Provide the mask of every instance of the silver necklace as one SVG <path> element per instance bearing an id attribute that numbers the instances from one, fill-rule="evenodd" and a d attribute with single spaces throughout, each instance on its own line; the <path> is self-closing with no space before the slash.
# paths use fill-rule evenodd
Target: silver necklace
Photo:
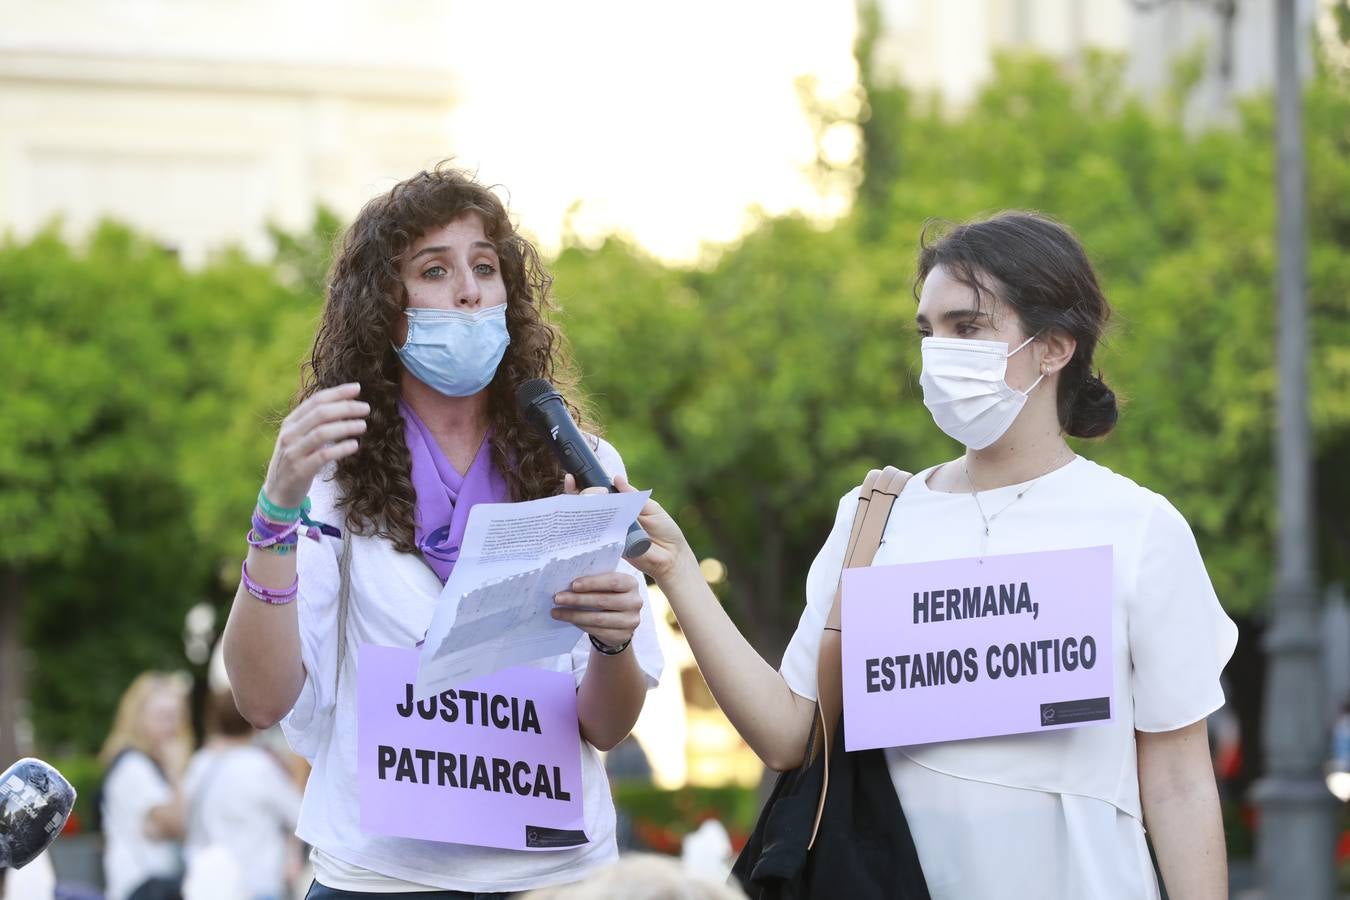
<path id="1" fill-rule="evenodd" d="M 971 495 L 976 505 L 984 526 L 979 557 L 980 564 L 982 564 L 986 555 L 993 521 L 995 520 L 1021 499 L 1043 479 L 1048 472 L 1031 481 L 1027 486 L 1017 493 L 1013 500 L 990 516 L 986 515 L 979 500 L 978 493 L 969 474 L 967 463 L 963 462 L 963 470 L 971 490 Z"/>

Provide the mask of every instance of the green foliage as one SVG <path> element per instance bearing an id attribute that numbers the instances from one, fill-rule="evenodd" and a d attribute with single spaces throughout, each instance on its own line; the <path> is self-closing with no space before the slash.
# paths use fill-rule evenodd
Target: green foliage
<path id="1" fill-rule="evenodd" d="M 591 401 L 638 485 L 651 486 L 685 526 L 699 553 L 727 563 L 726 600 L 758 646 L 773 656 L 796 624 L 807 567 L 833 521 L 837 500 L 871 467 L 889 463 L 916 470 L 956 455 L 921 404 L 910 285 L 918 236 L 931 216 L 957 220 L 1012 206 L 1041 209 L 1068 223 L 1083 238 L 1117 310 L 1115 331 L 1099 362 L 1105 377 L 1128 400 L 1118 433 L 1081 451 L 1171 498 L 1192 523 L 1224 604 L 1238 612 L 1260 608 L 1269 589 L 1274 511 L 1271 466 L 1275 386 L 1273 134 L 1269 99 L 1254 99 L 1232 129 L 1188 130 L 1179 119 L 1184 97 L 1152 107 L 1123 90 L 1121 60 L 1092 56 L 1071 75 L 1044 59 L 1005 57 L 972 107 L 955 111 L 868 82 L 863 33 L 865 179 L 852 215 L 824 230 L 794 216 L 765 222 L 704 269 L 664 266 L 620 240 L 564 250 L 554 266 L 563 323 L 580 359 Z M 0 246 L 0 422 L 0 566 L 23 573 L 35 716 L 43 744 L 96 750 L 122 686 L 144 666 L 180 666 L 184 610 L 202 598 L 224 608 L 236 571 L 246 516 L 312 336 L 335 219 L 322 213 L 310 235 L 277 236 L 278 259 L 265 266 L 228 253 L 197 273 L 123 228 L 104 227 L 77 251 L 50 233 Z M 1350 527 L 1338 512 L 1350 502 L 1350 192 L 1350 91 L 1323 76 L 1306 93 L 1312 338 L 1310 403 L 1316 435 L 1323 575 L 1350 576 Z"/>
<path id="2" fill-rule="evenodd" d="M 75 558 L 93 540 L 109 536 L 117 522 L 102 494 L 104 485 L 115 482 L 132 489 L 148 489 L 164 481 L 164 459 L 158 450 L 167 431 L 166 406 L 158 401 L 157 386 L 182 380 L 183 361 L 170 351 L 171 335 L 158 327 L 166 300 L 178 290 L 178 269 L 162 252 L 119 229 L 105 228 L 95 235 L 87 255 L 79 259 L 49 231 L 25 246 L 0 247 L 0 304 L 5 320 L 0 339 L 6 389 L 0 396 L 0 417 L 7 425 L 0 433 L 0 529 L 6 537 L 0 547 L 0 563 L 19 566 L 31 560 Z M 122 351 L 137 347 L 135 361 Z"/>
<path id="3" fill-rule="evenodd" d="M 1344 44 L 1350 44 L 1350 3 L 1345 0 L 1337 0 L 1331 4 L 1331 11 L 1336 27 L 1337 36 Z"/>
<path id="4" fill-rule="evenodd" d="M 884 87 L 873 90 L 864 127 L 869 167 L 853 216 L 824 232 L 793 219 L 767 222 L 706 272 L 664 270 L 617 242 L 593 252 L 572 248 L 557 262 L 571 332 L 598 404 L 638 484 L 652 484 L 694 536 L 698 551 L 728 562 L 730 608 L 763 649 L 776 649 L 795 623 L 806 568 L 831 523 L 835 499 L 873 466 L 888 463 L 915 470 L 953 456 L 958 449 L 935 431 L 920 401 L 910 286 L 917 239 L 929 218 L 961 220 L 1005 208 L 1038 208 L 1068 223 L 1083 238 L 1116 308 L 1115 330 L 1099 361 L 1107 379 L 1128 402 L 1117 434 L 1080 450 L 1169 497 L 1190 520 L 1225 604 L 1236 613 L 1260 607 L 1269 591 L 1274 512 L 1272 469 L 1275 375 L 1273 138 L 1268 98 L 1251 101 L 1236 128 L 1187 131 L 1178 100 L 1155 110 L 1122 89 L 1122 60 L 1095 55 L 1071 78 L 1048 59 L 1005 57 L 972 107 L 957 114 Z M 1309 303 L 1313 313 L 1312 410 L 1317 433 L 1325 572 L 1330 579 L 1346 577 L 1350 532 L 1336 512 L 1350 499 L 1350 478 L 1334 463 L 1350 450 L 1350 108 L 1348 91 L 1324 77 L 1309 85 L 1306 110 L 1310 191 Z"/>
<path id="5" fill-rule="evenodd" d="M 652 849 L 678 853 L 683 836 L 697 829 L 702 822 L 710 818 L 716 819 L 726 827 L 735 845 L 739 846 L 750 833 L 762 804 L 757 788 L 731 785 L 723 787 L 687 787 L 676 790 L 665 790 L 652 786 L 649 782 L 617 780 L 613 785 L 614 802 L 617 808 L 632 817 L 638 837 Z"/>
<path id="6" fill-rule="evenodd" d="M 95 831 L 101 827 L 101 812 L 98 807 L 99 794 L 105 772 L 103 766 L 94 754 L 83 754 L 49 759 L 50 763 L 68 780 L 77 793 L 74 813 L 81 831 Z"/>
<path id="7" fill-rule="evenodd" d="M 915 357 L 898 297 L 906 288 L 886 250 L 861 246 L 847 226 L 824 231 L 792 217 L 767 223 L 706 273 L 663 269 L 614 241 L 595 251 L 567 250 L 555 265 L 568 330 L 584 365 L 586 385 L 637 483 L 653 486 L 690 533 L 700 553 L 721 558 L 732 574 L 727 588 L 733 609 L 762 649 L 775 653 L 793 624 L 805 567 L 831 524 L 838 499 L 869 466 L 887 458 L 912 458 L 937 449 L 931 424 L 890 412 L 914 406 Z"/>
<path id="8" fill-rule="evenodd" d="M 97 750 L 121 691 L 136 673 L 147 668 L 183 668 L 182 631 L 185 611 L 203 599 L 223 607 L 236 577 L 232 568 L 273 437 L 267 414 L 282 412 L 296 385 L 296 372 L 317 308 L 316 296 L 285 285 L 275 269 L 229 253 L 199 272 L 187 272 L 172 255 L 120 226 L 104 225 L 79 250 L 63 243 L 52 229 L 27 242 L 0 245 L 0 357 L 6 389 L 0 399 L 0 565 L 19 571 L 23 597 L 0 597 L 0 602 L 23 604 L 33 718 L 44 745 Z"/>
<path id="9" fill-rule="evenodd" d="M 279 425 L 299 389 L 300 366 L 309 351 L 321 306 L 320 296 L 312 292 L 313 282 L 302 278 L 293 288 L 286 272 L 230 254 L 194 276 L 190 290 L 184 295 L 185 348 L 201 381 L 181 397 L 182 425 L 176 456 L 177 475 L 193 498 L 189 523 L 205 557 L 216 562 L 238 559 L 249 512 L 264 475 Z M 237 571 L 222 576 L 233 593 Z"/>
<path id="10" fill-rule="evenodd" d="M 280 279 L 308 296 L 319 297 L 323 296 L 329 265 L 335 249 L 334 245 L 342 230 L 343 223 L 335 212 L 321 205 L 308 232 L 291 233 L 275 226 L 269 227 L 269 233 L 275 245 L 275 261 Z"/>

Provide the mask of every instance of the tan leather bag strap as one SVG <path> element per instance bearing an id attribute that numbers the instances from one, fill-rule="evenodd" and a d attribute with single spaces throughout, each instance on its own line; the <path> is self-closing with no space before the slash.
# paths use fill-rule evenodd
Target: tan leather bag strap
<path id="1" fill-rule="evenodd" d="M 811 838 L 813 844 L 820 824 L 829 782 L 829 760 L 832 736 L 842 715 L 841 604 L 842 585 L 837 588 L 822 636 L 818 660 L 816 733 L 812 745 L 812 756 L 823 752 L 825 756 L 824 778 Z M 880 545 L 893 504 L 911 475 L 890 466 L 882 470 L 871 470 L 863 483 L 842 568 L 866 567 L 871 564 Z"/>

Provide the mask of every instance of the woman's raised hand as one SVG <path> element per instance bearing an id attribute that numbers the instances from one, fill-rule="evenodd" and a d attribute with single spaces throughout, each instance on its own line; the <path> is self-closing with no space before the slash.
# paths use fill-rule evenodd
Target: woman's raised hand
<path id="1" fill-rule="evenodd" d="M 361 389 L 359 383 L 349 383 L 318 391 L 298 405 L 282 422 L 273 455 L 268 468 L 264 489 L 267 498 L 281 507 L 297 507 L 302 504 L 316 475 L 328 462 L 352 455 L 358 450 L 358 435 L 365 433 L 369 404 L 357 399 Z"/>

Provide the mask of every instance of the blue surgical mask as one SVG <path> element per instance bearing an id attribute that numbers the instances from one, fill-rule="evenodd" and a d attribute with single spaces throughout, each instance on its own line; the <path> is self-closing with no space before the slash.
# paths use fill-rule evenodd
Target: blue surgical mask
<path id="1" fill-rule="evenodd" d="M 405 310 L 408 321 L 408 336 L 403 346 L 395 348 L 403 364 L 411 374 L 443 395 L 454 397 L 466 397 L 478 393 L 491 382 L 510 341 L 506 323 L 506 304 L 500 304 L 470 313 L 456 310 L 409 308 Z"/>

